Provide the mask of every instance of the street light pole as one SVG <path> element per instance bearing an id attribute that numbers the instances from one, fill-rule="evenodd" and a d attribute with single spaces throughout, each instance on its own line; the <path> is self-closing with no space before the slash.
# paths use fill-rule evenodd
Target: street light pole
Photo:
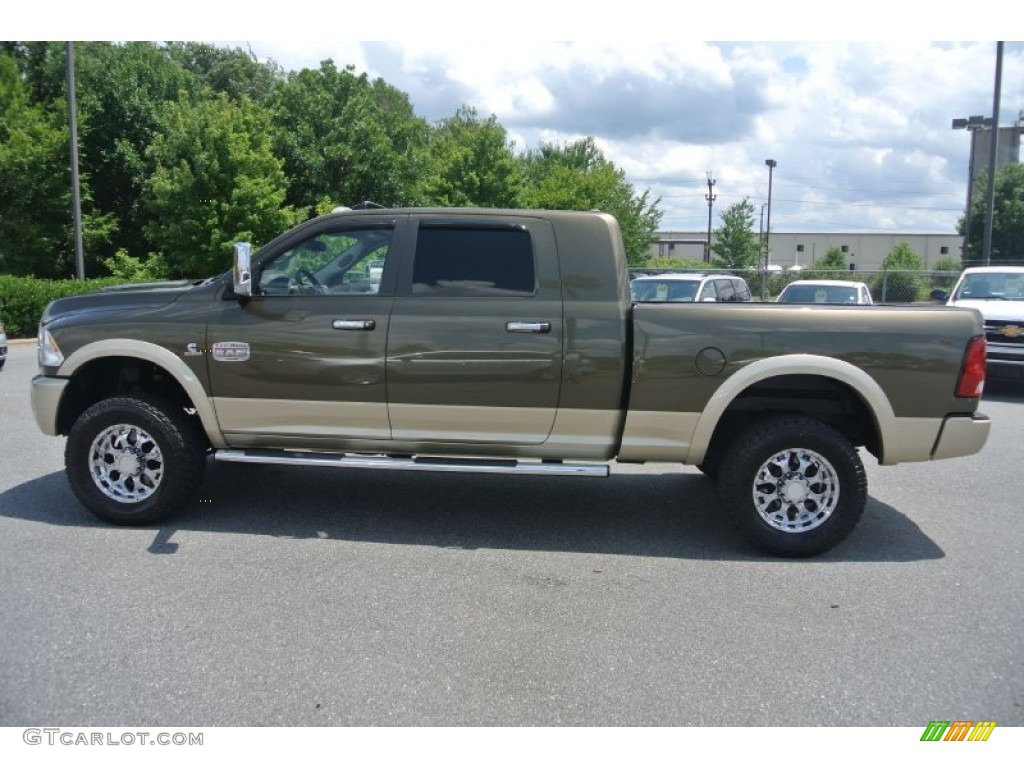
<path id="1" fill-rule="evenodd" d="M 773 174 L 774 168 L 778 165 L 775 159 L 766 159 L 765 164 L 769 169 L 769 183 L 767 207 L 767 221 L 765 231 L 765 276 L 762 282 L 762 299 L 767 299 L 767 287 L 768 261 L 770 257 L 770 239 L 771 217 L 772 188 Z"/>
<path id="2" fill-rule="evenodd" d="M 976 154 L 977 132 L 991 128 L 993 122 L 991 118 L 986 118 L 980 115 L 973 115 L 967 118 L 952 119 L 952 130 L 963 129 L 968 131 L 971 137 L 971 144 L 969 158 L 967 197 L 965 212 L 964 243 L 961 252 L 961 259 L 967 257 L 967 246 L 970 241 L 970 233 L 971 211 L 974 194 L 974 181 L 976 174 Z"/>

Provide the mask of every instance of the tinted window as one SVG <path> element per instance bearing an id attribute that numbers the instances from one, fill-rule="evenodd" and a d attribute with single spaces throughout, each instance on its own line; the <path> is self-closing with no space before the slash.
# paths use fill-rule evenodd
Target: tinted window
<path id="1" fill-rule="evenodd" d="M 522 228 L 472 228 L 423 226 L 418 233 L 413 276 L 412 293 L 451 296 L 509 295 L 529 295 L 535 292 L 535 277 L 533 251 L 529 232 Z"/>
<path id="2" fill-rule="evenodd" d="M 737 299 L 732 281 L 726 280 L 716 280 L 716 285 L 719 301 L 726 302 L 732 302 L 737 301 Z"/>

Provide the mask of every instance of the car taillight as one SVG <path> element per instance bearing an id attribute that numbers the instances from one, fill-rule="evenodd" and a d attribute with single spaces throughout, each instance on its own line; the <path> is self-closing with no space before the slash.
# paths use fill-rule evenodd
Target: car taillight
<path id="1" fill-rule="evenodd" d="M 986 362 L 986 341 L 984 335 L 973 337 L 967 347 L 956 389 L 956 396 L 966 398 L 976 398 L 981 396 L 984 387 Z"/>

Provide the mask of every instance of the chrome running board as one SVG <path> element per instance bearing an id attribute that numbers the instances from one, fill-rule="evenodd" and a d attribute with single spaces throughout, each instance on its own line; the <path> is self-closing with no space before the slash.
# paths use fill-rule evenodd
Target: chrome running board
<path id="1" fill-rule="evenodd" d="M 403 457 L 395 458 L 386 456 L 279 450 L 216 450 L 214 456 L 215 460 L 244 463 L 338 467 L 362 469 L 382 469 L 418 471 L 565 476 L 604 477 L 609 476 L 609 467 L 604 464 L 568 464 L 560 462 L 522 462 L 515 460 L 430 457 Z"/>

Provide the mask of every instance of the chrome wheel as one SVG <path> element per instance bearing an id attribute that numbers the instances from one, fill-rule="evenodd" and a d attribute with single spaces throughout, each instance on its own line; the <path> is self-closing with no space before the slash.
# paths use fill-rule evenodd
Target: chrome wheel
<path id="1" fill-rule="evenodd" d="M 827 521 L 839 505 L 840 495 L 839 476 L 832 464 L 822 455 L 810 449 L 794 448 L 777 452 L 765 461 L 755 473 L 752 492 L 754 506 L 763 521 L 774 529 L 788 533 L 801 533 L 815 529 Z"/>
<path id="2" fill-rule="evenodd" d="M 145 431 L 136 426 L 128 424 L 115 424 L 101 431 L 92 443 L 89 455 L 89 471 L 96 486 L 106 497 L 121 503 L 135 503 L 146 500 L 156 492 L 163 477 L 165 465 L 161 449 L 155 439 Z"/>

